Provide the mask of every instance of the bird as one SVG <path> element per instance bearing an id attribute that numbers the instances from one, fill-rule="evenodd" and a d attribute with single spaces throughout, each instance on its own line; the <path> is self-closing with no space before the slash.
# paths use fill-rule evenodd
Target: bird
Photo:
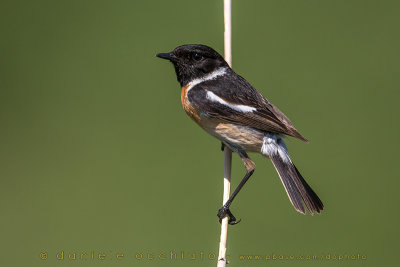
<path id="1" fill-rule="evenodd" d="M 234 225 L 240 222 L 231 212 L 230 207 L 233 201 L 255 170 L 255 163 L 249 158 L 248 153 L 258 153 L 270 159 L 275 167 L 289 199 L 296 211 L 305 214 L 307 209 L 311 215 L 322 212 L 324 206 L 321 200 L 304 179 L 290 157 L 283 138 L 289 136 L 308 143 L 308 140 L 299 133 L 289 119 L 275 106 L 257 91 L 249 82 L 234 71 L 219 53 L 209 46 L 198 44 L 186 44 L 176 47 L 173 51 L 166 53 L 159 53 L 155 56 L 170 61 L 174 67 L 177 79 L 181 87 L 181 100 L 183 108 L 189 117 L 210 135 L 221 141 L 222 149 L 226 146 L 240 156 L 246 170 L 246 174 L 230 197 L 218 211 L 217 215 L 220 223 L 224 217 L 228 216 L 228 224 Z"/>

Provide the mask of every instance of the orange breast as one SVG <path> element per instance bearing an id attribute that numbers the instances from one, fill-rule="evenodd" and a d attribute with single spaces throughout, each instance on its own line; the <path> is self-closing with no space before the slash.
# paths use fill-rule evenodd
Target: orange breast
<path id="1" fill-rule="evenodd" d="M 181 94 L 181 100 L 183 107 L 185 111 L 191 118 L 193 120 L 201 127 L 206 131 L 211 134 L 211 135 L 216 136 L 215 128 L 218 126 L 220 122 L 218 119 L 201 116 L 199 112 L 189 101 L 187 96 L 189 85 L 186 86 L 182 87 Z"/>
<path id="2" fill-rule="evenodd" d="M 198 112 L 190 103 L 187 97 L 188 87 L 189 89 L 190 84 L 185 86 L 181 88 L 181 99 L 182 105 L 187 114 L 192 118 L 195 122 L 200 123 L 201 118 Z"/>

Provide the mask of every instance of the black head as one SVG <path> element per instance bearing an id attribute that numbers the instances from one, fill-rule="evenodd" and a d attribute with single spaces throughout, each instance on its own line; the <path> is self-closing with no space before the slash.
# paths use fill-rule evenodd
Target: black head
<path id="1" fill-rule="evenodd" d="M 185 86 L 194 79 L 203 77 L 208 74 L 222 67 L 228 67 L 228 65 L 222 56 L 210 47 L 204 45 L 194 44 L 189 45 L 183 45 L 176 48 L 170 53 L 162 53 L 155 55 L 161 58 L 170 60 L 173 64 L 176 72 L 177 78 L 181 86 Z"/>

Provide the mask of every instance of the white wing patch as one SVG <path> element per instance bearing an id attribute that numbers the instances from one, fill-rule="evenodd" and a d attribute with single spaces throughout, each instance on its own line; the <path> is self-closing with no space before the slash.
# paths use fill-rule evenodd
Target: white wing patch
<path id="1" fill-rule="evenodd" d="M 227 102 L 221 98 L 210 91 L 207 91 L 207 95 L 206 96 L 208 100 L 214 101 L 229 107 L 234 110 L 245 113 L 256 111 L 256 108 L 244 105 L 241 105 L 231 104 Z M 188 83 L 187 93 L 188 93 L 190 89 L 199 84 L 205 81 L 212 80 L 220 76 L 221 76 L 225 75 L 228 69 L 227 67 L 222 67 L 208 74 L 201 78 L 195 79 Z"/>
<path id="2" fill-rule="evenodd" d="M 291 162 L 291 160 L 287 151 L 287 149 L 286 145 L 280 136 L 268 133 L 266 133 L 264 138 L 262 147 L 261 148 L 261 153 L 266 156 L 279 154 L 279 155 L 284 162 L 287 163 Z"/>
<path id="3" fill-rule="evenodd" d="M 212 101 L 217 102 L 226 106 L 234 110 L 245 113 L 256 111 L 256 108 L 244 105 L 239 105 L 231 104 L 227 102 L 221 98 L 210 91 L 207 91 L 207 96 L 206 94 L 207 99 L 211 100 Z"/>

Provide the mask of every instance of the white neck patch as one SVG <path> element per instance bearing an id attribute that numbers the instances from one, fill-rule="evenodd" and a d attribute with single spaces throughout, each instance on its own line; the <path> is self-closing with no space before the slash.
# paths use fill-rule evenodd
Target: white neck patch
<path id="1" fill-rule="evenodd" d="M 189 86 L 188 87 L 187 91 L 189 91 L 192 87 L 205 81 L 212 80 L 218 77 L 218 76 L 222 76 L 226 74 L 228 68 L 226 67 L 222 67 L 208 74 L 201 78 L 195 79 L 188 83 Z"/>

